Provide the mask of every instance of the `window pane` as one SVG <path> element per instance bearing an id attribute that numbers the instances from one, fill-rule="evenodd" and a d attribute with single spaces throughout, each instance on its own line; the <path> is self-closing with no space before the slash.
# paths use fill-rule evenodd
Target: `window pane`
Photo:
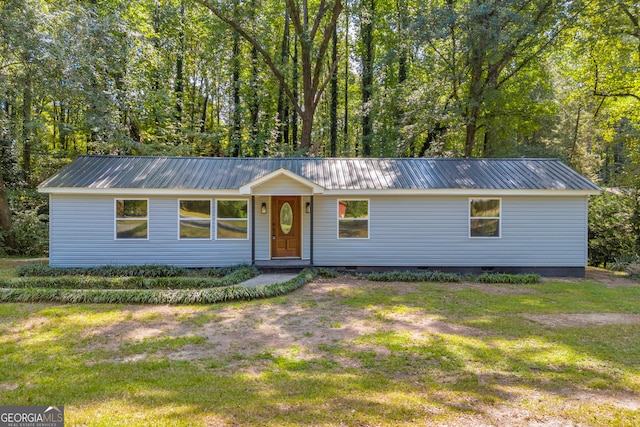
<path id="1" fill-rule="evenodd" d="M 210 220 L 180 220 L 180 238 L 186 238 L 209 239 L 210 237 Z"/>
<path id="2" fill-rule="evenodd" d="M 293 217 L 294 213 L 289 203 L 285 202 L 281 207 L 280 216 L 280 226 L 282 231 L 285 235 L 290 233 L 293 223 Z"/>
<path id="3" fill-rule="evenodd" d="M 500 217 L 500 201 L 497 199 L 476 199 L 471 201 L 471 217 Z"/>
<path id="4" fill-rule="evenodd" d="M 207 200 L 180 200 L 180 218 L 209 218 L 211 217 L 210 213 L 211 203 Z"/>
<path id="5" fill-rule="evenodd" d="M 247 232 L 248 226 L 247 228 L 248 221 L 244 220 L 217 220 L 217 238 L 222 239 L 246 239 L 248 235 Z"/>
<path id="6" fill-rule="evenodd" d="M 147 216 L 147 200 L 116 200 L 116 210 L 117 218 L 143 218 Z"/>
<path id="7" fill-rule="evenodd" d="M 147 220 L 118 220 L 117 223 L 116 236 L 120 239 L 138 239 L 136 238 L 147 239 Z"/>
<path id="8" fill-rule="evenodd" d="M 355 218 L 364 219 L 368 218 L 368 201 L 364 200 L 339 200 L 338 205 L 338 213 L 340 218 Z"/>
<path id="9" fill-rule="evenodd" d="M 339 238 L 368 238 L 368 220 L 339 220 Z"/>
<path id="10" fill-rule="evenodd" d="M 471 219 L 470 225 L 471 227 L 471 237 L 499 237 L 499 219 Z"/>
<path id="11" fill-rule="evenodd" d="M 239 201 L 221 200 L 217 200 L 217 214 L 218 218 L 247 218 L 247 201 Z"/>

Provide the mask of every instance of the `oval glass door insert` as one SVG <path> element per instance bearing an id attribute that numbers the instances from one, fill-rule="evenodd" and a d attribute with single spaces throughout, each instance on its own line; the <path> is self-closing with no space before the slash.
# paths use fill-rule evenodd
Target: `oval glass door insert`
<path id="1" fill-rule="evenodd" d="M 292 228 L 293 222 L 293 211 L 289 203 L 285 202 L 282 206 L 280 212 L 280 225 L 281 229 L 284 234 L 289 234 Z"/>

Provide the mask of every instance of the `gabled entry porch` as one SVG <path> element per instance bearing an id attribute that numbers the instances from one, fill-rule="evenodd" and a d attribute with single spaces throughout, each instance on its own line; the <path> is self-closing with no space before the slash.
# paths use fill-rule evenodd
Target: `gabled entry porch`
<path id="1" fill-rule="evenodd" d="M 313 201 L 314 195 L 324 192 L 323 188 L 285 169 L 281 169 L 262 177 L 242 187 L 240 191 L 251 195 L 252 205 L 252 265 L 263 268 L 302 268 L 313 265 L 313 224 Z"/>

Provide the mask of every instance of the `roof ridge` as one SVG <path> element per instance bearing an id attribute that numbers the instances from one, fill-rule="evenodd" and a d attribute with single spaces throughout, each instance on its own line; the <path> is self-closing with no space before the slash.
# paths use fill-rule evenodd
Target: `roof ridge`
<path id="1" fill-rule="evenodd" d="M 163 158 L 172 159 L 198 159 L 221 160 L 245 161 L 258 160 L 326 160 L 373 161 L 378 160 L 427 161 L 562 161 L 558 158 L 540 158 L 518 157 L 496 158 L 473 158 L 457 157 L 453 158 L 449 157 L 302 157 L 298 156 L 294 157 L 226 157 L 188 156 L 166 155 L 119 155 L 97 154 L 84 154 L 77 157 L 80 158 L 133 158 L 159 159 Z"/>

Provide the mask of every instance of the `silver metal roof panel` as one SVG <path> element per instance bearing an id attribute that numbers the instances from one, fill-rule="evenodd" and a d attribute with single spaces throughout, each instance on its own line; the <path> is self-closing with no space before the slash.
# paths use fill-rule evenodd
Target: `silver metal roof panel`
<path id="1" fill-rule="evenodd" d="M 234 190 L 276 170 L 283 168 L 327 189 L 372 190 L 419 189 L 585 190 L 597 192 L 600 188 L 557 159 L 438 159 L 416 158 L 215 158 L 177 157 L 116 156 L 81 156 L 40 185 L 41 189 L 65 188 L 124 189 L 173 189 Z"/>

